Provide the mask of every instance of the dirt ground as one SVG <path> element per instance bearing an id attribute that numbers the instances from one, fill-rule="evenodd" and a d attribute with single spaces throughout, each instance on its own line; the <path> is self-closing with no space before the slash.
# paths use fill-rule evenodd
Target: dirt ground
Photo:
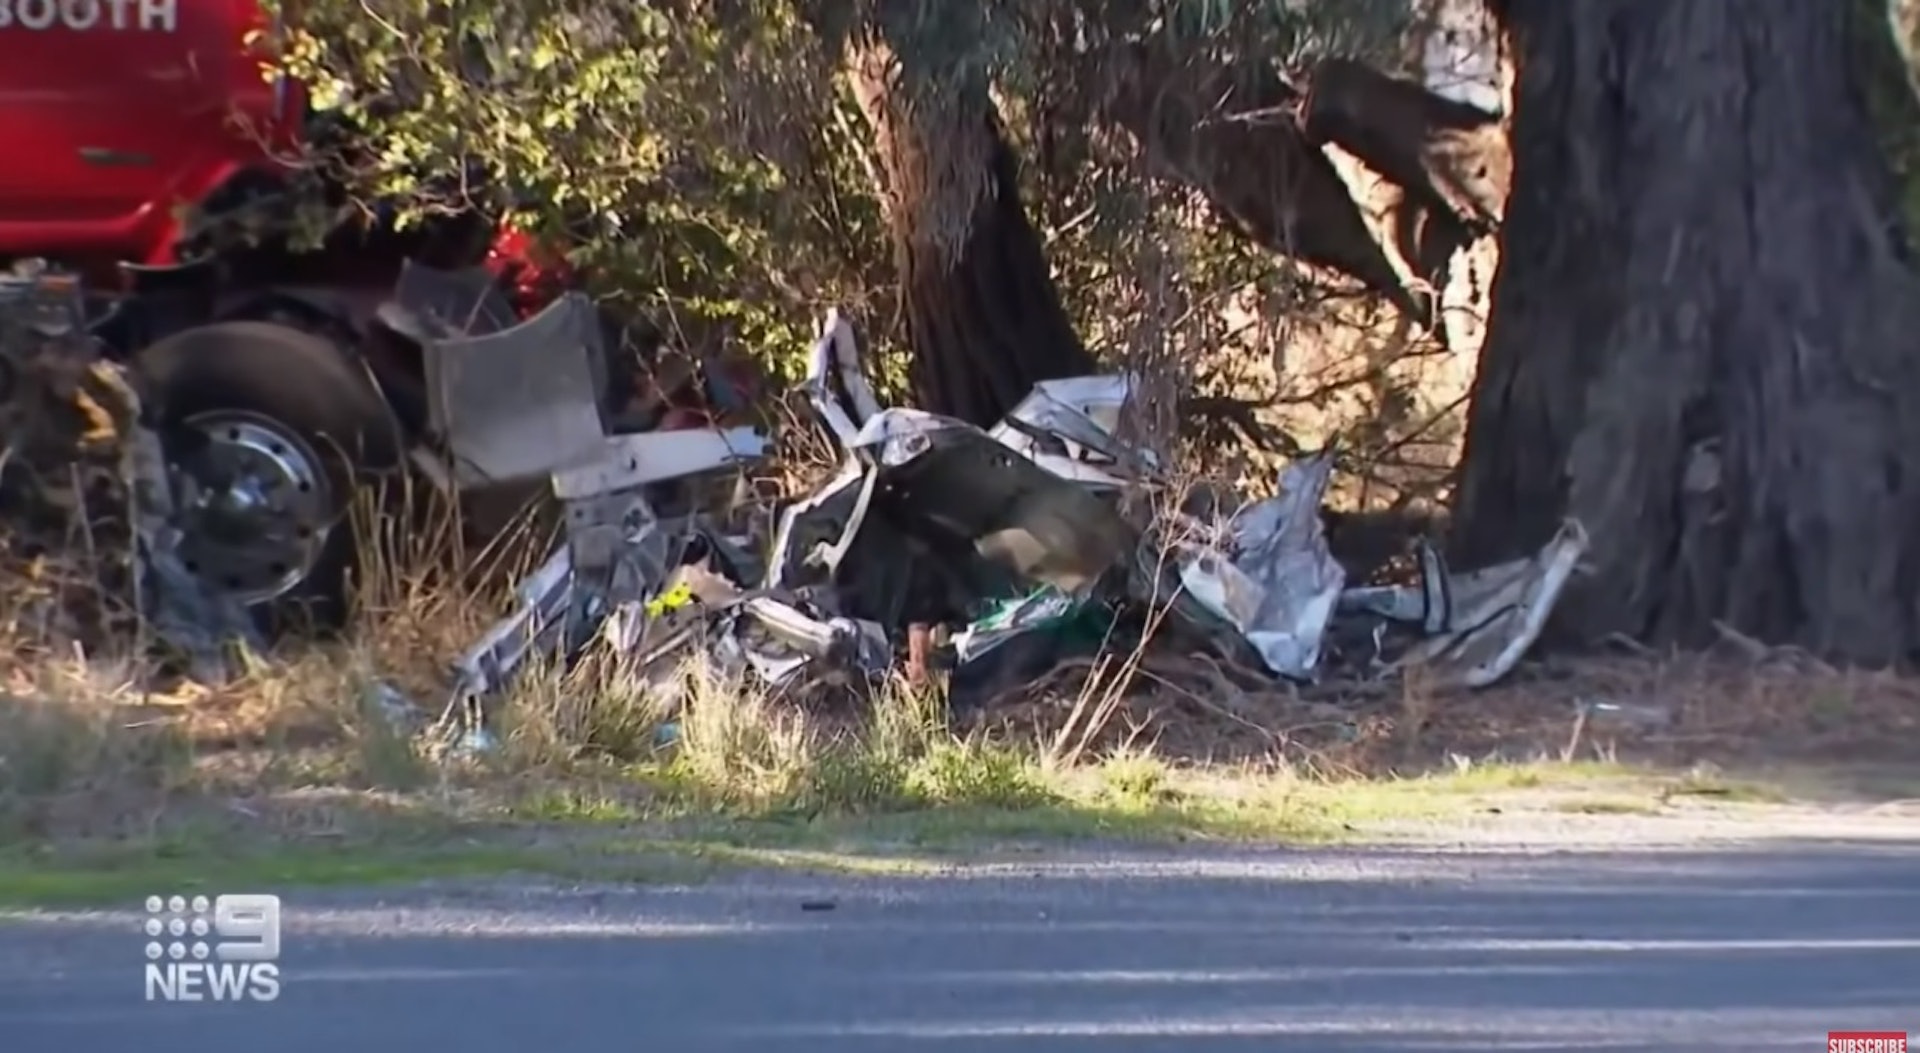
<path id="1" fill-rule="evenodd" d="M 1598 761 L 1668 770 L 1857 772 L 1861 793 L 1874 796 L 1883 782 L 1920 784 L 1920 678 L 1836 669 L 1795 652 L 1731 646 L 1712 653 L 1666 657 L 1641 653 L 1554 659 L 1525 665 L 1506 682 L 1478 691 L 1436 689 L 1412 679 L 1392 684 L 1248 692 L 1219 677 L 1209 689 L 1146 670 L 1156 685 L 1131 697 L 1105 738 L 1126 737 L 1163 755 L 1198 763 L 1269 762 L 1329 777 L 1407 775 L 1454 768 L 1464 762 Z M 1060 725 L 1071 702 L 1039 699 L 1001 707 L 985 719 L 1004 728 Z"/>

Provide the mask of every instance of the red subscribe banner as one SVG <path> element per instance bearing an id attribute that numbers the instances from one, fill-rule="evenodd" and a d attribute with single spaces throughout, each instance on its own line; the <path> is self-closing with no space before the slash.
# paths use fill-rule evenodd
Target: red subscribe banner
<path id="1" fill-rule="evenodd" d="M 1907 1053 L 1907 1033 L 1891 1031 L 1836 1031 L 1828 1033 L 1827 1053 Z"/>

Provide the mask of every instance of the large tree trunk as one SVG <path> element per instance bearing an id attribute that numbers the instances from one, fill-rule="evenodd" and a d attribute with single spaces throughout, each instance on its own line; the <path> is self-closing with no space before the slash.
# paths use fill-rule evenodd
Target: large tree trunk
<path id="1" fill-rule="evenodd" d="M 1496 0 L 1515 52 L 1514 175 L 1487 344 L 1475 388 L 1456 518 L 1456 552 L 1464 564 L 1513 555 L 1543 540 L 1565 512 L 1581 519 L 1593 537 L 1592 574 L 1564 611 L 1564 626 L 1590 638 L 1616 632 L 1661 642 L 1702 643 L 1720 621 L 1751 635 L 1874 664 L 1912 656 L 1920 575 L 1920 321 L 1886 166 L 1848 64 L 1849 4 L 1782 1 L 1651 3 L 1626 0 Z"/>
<path id="2" fill-rule="evenodd" d="M 909 98 L 888 55 L 876 51 L 862 54 L 855 63 L 855 83 L 863 110 L 874 129 L 912 359 L 909 378 L 919 407 L 985 426 L 996 422 L 1038 382 L 1094 372 L 1094 361 L 1079 340 L 1059 298 L 1041 244 L 1019 195 L 1016 164 L 985 90 L 934 101 Z"/>

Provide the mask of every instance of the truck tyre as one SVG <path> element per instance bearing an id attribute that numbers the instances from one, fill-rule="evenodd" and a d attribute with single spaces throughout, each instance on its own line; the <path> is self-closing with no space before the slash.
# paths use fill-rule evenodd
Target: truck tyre
<path id="1" fill-rule="evenodd" d="M 135 356 L 134 371 L 153 409 L 181 501 L 181 556 L 191 574 L 251 607 L 270 636 L 302 628 L 326 633 L 345 625 L 355 547 L 349 514 L 358 488 L 399 466 L 403 446 L 389 408 L 365 372 L 328 338 L 269 321 L 227 321 L 176 333 Z"/>

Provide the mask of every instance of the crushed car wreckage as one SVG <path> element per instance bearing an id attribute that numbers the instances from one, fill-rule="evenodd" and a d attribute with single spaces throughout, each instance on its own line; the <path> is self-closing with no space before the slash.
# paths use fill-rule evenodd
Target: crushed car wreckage
<path id="1" fill-rule="evenodd" d="M 1459 575 L 1425 545 L 1414 585 L 1352 585 L 1329 549 L 1320 508 L 1334 465 L 1326 453 L 1286 466 L 1272 499 L 1189 499 L 1160 455 L 1120 436 L 1133 378 L 1108 374 L 1042 382 L 991 430 L 911 408 L 882 408 L 866 379 L 851 325 L 836 311 L 827 313 L 812 349 L 803 393 L 842 454 L 839 470 L 814 492 L 785 506 L 767 538 L 730 533 L 684 500 L 683 483 L 766 457 L 770 440 L 753 428 L 620 431 L 600 412 L 599 333 L 589 300 L 569 294 L 529 319 L 516 318 L 482 276 L 409 268 L 381 319 L 424 347 L 429 448 L 412 451 L 430 476 L 449 489 L 544 480 L 561 506 L 565 537 L 516 591 L 517 606 L 452 664 L 454 687 L 436 727 L 471 748 L 487 748 L 490 704 L 533 664 L 572 663 L 593 646 L 609 647 L 658 684 L 690 657 L 783 693 L 827 686 L 865 690 L 905 658 L 910 675 L 943 669 L 950 707 L 964 710 L 1032 681 L 1074 654 L 1128 649 L 1151 637 L 1155 646 L 1207 653 L 1272 680 L 1300 683 L 1391 676 L 1418 665 L 1457 686 L 1482 687 L 1506 676 L 1538 637 L 1588 544 L 1572 522 L 1531 558 Z M 255 641 L 248 612 L 206 587 L 182 564 L 178 505 L 186 500 L 134 392 L 100 392 L 121 407 L 123 439 L 100 468 L 130 489 L 136 603 L 149 625 L 208 670 L 222 665 L 221 641 Z M 17 410 L 68 405 L 84 383 L 112 386 L 119 373 L 99 366 L 71 285 L 37 272 L 0 284 L 12 385 L 41 384 L 5 402 Z M 428 712 L 385 699 L 382 708 L 422 723 Z M 35 433 L 9 416 L 8 435 Z"/>
<path id="2" fill-rule="evenodd" d="M 780 692 L 812 685 L 869 686 L 905 653 L 949 672 L 949 704 L 958 709 L 1032 679 L 1075 648 L 1092 651 L 1152 636 L 1300 683 L 1332 676 L 1391 676 L 1416 664 L 1459 686 L 1480 687 L 1506 676 L 1537 638 L 1587 545 L 1580 525 L 1571 522 L 1534 557 L 1468 574 L 1453 574 L 1434 547 L 1422 545 L 1418 584 L 1350 587 L 1329 549 L 1319 513 L 1333 463 L 1325 453 L 1287 466 L 1275 497 L 1204 515 L 1181 508 L 1161 458 L 1120 440 L 1119 420 L 1134 384 L 1126 375 L 1100 375 L 1044 382 L 990 431 L 912 408 L 882 408 L 865 378 L 851 325 L 835 310 L 827 314 L 811 354 L 804 393 L 844 457 L 838 472 L 816 491 L 784 508 L 761 556 L 750 538 L 728 535 L 694 513 L 661 516 L 648 495 L 657 484 L 738 464 L 765 451 L 765 437 L 746 430 L 651 433 L 609 439 L 608 455 L 552 472 L 553 491 L 565 507 L 567 538 L 518 591 L 519 607 L 454 664 L 457 684 L 442 723 L 461 725 L 468 748 L 487 748 L 487 705 L 536 654 L 572 660 L 596 640 L 660 676 L 691 656 Z M 1335 675 L 1326 656 L 1336 649 L 1343 658 Z"/>

